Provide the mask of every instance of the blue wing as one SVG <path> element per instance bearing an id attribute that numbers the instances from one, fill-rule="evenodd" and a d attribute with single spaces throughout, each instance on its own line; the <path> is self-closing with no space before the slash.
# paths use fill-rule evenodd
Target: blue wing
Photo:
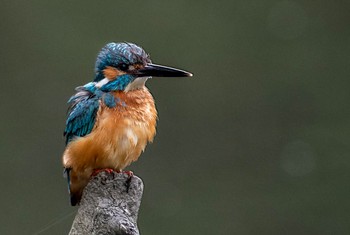
<path id="1" fill-rule="evenodd" d="M 99 108 L 99 96 L 95 94 L 95 92 L 91 90 L 84 86 L 76 89 L 77 93 L 69 99 L 68 103 L 70 104 L 68 111 L 68 116 L 66 122 L 66 127 L 64 132 L 64 136 L 66 136 L 66 144 L 68 144 L 73 138 L 78 136 L 81 137 L 86 135 L 90 133 L 94 127 L 96 118 L 97 112 Z"/>

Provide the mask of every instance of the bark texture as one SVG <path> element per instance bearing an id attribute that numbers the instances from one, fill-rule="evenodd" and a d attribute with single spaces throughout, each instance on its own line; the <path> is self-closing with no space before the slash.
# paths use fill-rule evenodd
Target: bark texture
<path id="1" fill-rule="evenodd" d="M 92 178 L 84 190 L 78 211 L 69 234 L 70 235 L 85 234 L 83 235 L 94 234 L 132 235 L 139 235 L 139 231 L 137 225 L 137 218 L 143 191 L 143 183 L 141 179 L 136 176 L 131 177 L 124 173 L 118 173 L 114 172 L 110 173 L 103 171 Z"/>

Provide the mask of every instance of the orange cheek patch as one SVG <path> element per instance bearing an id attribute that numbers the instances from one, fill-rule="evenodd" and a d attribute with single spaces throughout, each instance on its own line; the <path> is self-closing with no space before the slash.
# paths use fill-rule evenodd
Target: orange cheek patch
<path id="1" fill-rule="evenodd" d="M 125 72 L 119 70 L 113 67 L 109 66 L 107 66 L 103 71 L 105 77 L 109 79 L 109 80 L 113 80 L 118 76 L 125 74 Z"/>

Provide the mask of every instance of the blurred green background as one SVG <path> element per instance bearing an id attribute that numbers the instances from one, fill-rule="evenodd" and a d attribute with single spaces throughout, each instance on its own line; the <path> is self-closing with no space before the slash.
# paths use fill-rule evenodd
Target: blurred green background
<path id="1" fill-rule="evenodd" d="M 194 78 L 154 78 L 147 84 L 155 98 L 159 114 L 158 133 L 154 143 L 149 145 L 139 161 L 128 167 L 144 180 L 145 190 L 139 216 L 139 228 L 144 235 L 210 234 L 350 234 L 350 156 L 349 90 L 350 60 L 350 1 L 288 1 L 284 0 L 170 1 L 97 1 L 19 0 L 1 2 L 1 85 L 1 147 L 1 195 L 0 234 L 68 234 L 76 209 L 69 205 L 66 183 L 62 176 L 61 155 L 64 148 L 63 132 L 67 106 L 66 102 L 76 87 L 92 80 L 94 63 L 98 51 L 108 42 L 130 41 L 142 46 L 151 56 L 153 62 L 185 69 L 194 73 Z"/>

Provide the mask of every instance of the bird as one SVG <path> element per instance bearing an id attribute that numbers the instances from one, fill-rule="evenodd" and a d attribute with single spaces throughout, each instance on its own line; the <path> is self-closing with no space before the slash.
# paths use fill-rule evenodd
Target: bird
<path id="1" fill-rule="evenodd" d="M 143 48 L 133 43 L 127 42 L 112 42 L 105 45 L 98 54 L 95 65 L 95 75 L 92 81 L 75 89 L 75 93 L 68 101 L 68 108 L 64 135 L 66 139 L 66 146 L 62 158 L 64 173 L 68 180 L 68 186 L 70 197 L 70 202 L 72 206 L 79 204 L 84 189 L 92 175 L 101 170 L 121 172 L 129 165 L 138 159 L 148 143 L 152 142 L 156 134 L 157 112 L 153 96 L 145 85 L 146 81 L 152 77 L 192 77 L 192 73 L 182 70 L 152 63 L 150 57 Z"/>

